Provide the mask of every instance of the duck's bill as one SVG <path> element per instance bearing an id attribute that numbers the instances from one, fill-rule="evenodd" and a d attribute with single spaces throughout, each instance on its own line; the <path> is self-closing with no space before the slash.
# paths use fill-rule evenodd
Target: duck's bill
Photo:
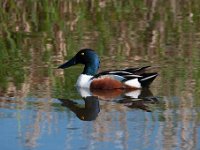
<path id="1" fill-rule="evenodd" d="M 77 64 L 76 59 L 74 56 L 72 59 L 59 66 L 58 65 L 58 69 L 62 69 L 67 68 L 69 67 Z"/>

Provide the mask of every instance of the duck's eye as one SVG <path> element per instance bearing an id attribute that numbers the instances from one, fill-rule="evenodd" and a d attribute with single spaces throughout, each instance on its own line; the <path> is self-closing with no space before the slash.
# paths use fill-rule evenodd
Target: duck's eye
<path id="1" fill-rule="evenodd" d="M 81 53 L 82 56 L 84 56 L 84 53 Z"/>

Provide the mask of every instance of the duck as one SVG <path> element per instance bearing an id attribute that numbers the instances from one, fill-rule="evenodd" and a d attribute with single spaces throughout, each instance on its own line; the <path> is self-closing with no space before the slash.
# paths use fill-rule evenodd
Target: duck
<path id="1" fill-rule="evenodd" d="M 83 64 L 84 66 L 83 72 L 80 74 L 78 78 L 76 83 L 76 87 L 82 88 L 86 88 L 92 90 L 92 89 L 105 90 L 124 89 L 122 90 L 148 88 L 154 79 L 158 76 L 158 72 L 147 72 L 151 66 L 138 67 L 134 68 L 128 68 L 112 70 L 108 70 L 98 73 L 97 73 L 99 69 L 100 65 L 100 59 L 96 51 L 89 48 L 84 48 L 86 49 L 81 49 L 77 54 L 68 61 L 58 66 L 58 69 L 64 69 L 79 64 Z"/>

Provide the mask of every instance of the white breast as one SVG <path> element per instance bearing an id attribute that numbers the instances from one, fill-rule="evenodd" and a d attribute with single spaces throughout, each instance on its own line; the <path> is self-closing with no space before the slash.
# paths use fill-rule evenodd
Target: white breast
<path id="1" fill-rule="evenodd" d="M 89 88 L 85 88 L 77 87 L 77 91 L 78 91 L 82 98 L 86 98 L 87 97 L 92 96 L 92 93 L 91 93 Z"/>
<path id="2" fill-rule="evenodd" d="M 76 85 L 77 87 L 84 88 L 89 88 L 91 83 L 91 80 L 90 80 L 93 76 L 88 75 L 84 74 L 81 74 L 78 78 Z"/>

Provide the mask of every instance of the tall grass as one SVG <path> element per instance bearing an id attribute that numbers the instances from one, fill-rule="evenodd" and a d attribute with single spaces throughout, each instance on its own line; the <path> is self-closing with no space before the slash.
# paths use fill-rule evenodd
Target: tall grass
<path id="1" fill-rule="evenodd" d="M 24 82 L 25 78 L 31 71 L 35 66 L 43 66 L 47 65 L 49 68 L 54 67 L 59 63 L 72 56 L 81 48 L 90 47 L 96 50 L 102 56 L 114 57 L 115 61 L 120 60 L 124 61 L 128 58 L 133 58 L 136 56 L 141 59 L 152 63 L 165 63 L 167 62 L 176 63 L 167 69 L 161 69 L 162 74 L 174 79 L 176 78 L 176 69 L 185 66 L 181 73 L 183 77 L 181 83 L 183 83 L 190 72 L 192 72 L 192 76 L 196 81 L 197 87 L 200 85 L 198 68 L 199 66 L 200 46 L 199 42 L 200 36 L 199 32 L 200 14 L 199 8 L 200 4 L 199 0 L 185 1 L 162 1 L 132 0 L 86 1 L 72 0 L 68 1 L 48 0 L 39 1 L 31 0 L 20 0 L 16 1 L 12 0 L 5 0 L 0 3 L 1 7 L 0 12 L 0 43 L 1 81 L 5 88 L 7 82 L 12 78 L 16 83 L 20 82 Z M 30 71 L 26 71 L 28 67 Z M 52 58 L 56 59 L 53 62 Z"/>

